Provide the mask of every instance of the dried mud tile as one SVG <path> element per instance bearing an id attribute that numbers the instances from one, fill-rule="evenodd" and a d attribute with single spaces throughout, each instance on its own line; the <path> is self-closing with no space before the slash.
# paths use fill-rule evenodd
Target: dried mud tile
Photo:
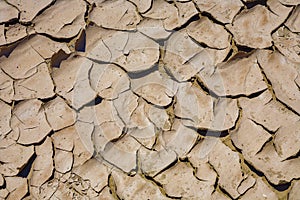
<path id="1" fill-rule="evenodd" d="M 295 81 L 300 74 L 299 68 L 297 69 L 298 64 L 293 63 L 288 60 L 278 52 L 262 51 L 259 57 L 259 62 L 266 76 L 271 83 L 276 96 L 280 100 L 286 104 L 294 110 L 300 115 L 300 106 L 299 102 L 300 98 L 300 93 L 299 88 Z"/>
<path id="2" fill-rule="evenodd" d="M 267 89 L 267 86 L 264 80 L 257 62 L 257 53 L 255 52 L 251 54 L 241 58 L 237 58 L 221 64 L 217 65 L 215 69 L 212 74 L 208 73 L 204 70 L 199 73 L 199 76 L 206 86 L 216 94 L 219 96 L 233 96 L 244 95 L 248 96 L 254 93 L 256 93 Z"/>
<path id="3" fill-rule="evenodd" d="M 271 32 L 275 29 L 282 23 L 283 23 L 286 18 L 290 12 L 292 8 L 286 7 L 280 4 L 282 6 L 275 9 L 281 10 L 281 13 L 275 14 L 262 5 L 258 5 L 248 10 L 245 10 L 238 14 L 231 25 L 226 26 L 232 33 L 237 44 L 244 46 L 247 46 L 253 48 L 260 48 L 260 49 L 272 46 L 272 41 Z M 275 0 L 271 4 L 276 4 Z"/>
<path id="4" fill-rule="evenodd" d="M 239 184 L 238 191 L 240 195 L 241 193 L 241 195 L 245 193 L 248 189 L 252 188 L 256 182 L 256 179 L 252 176 L 250 175 L 246 177 L 243 182 L 241 182 L 240 186 Z"/>
<path id="5" fill-rule="evenodd" d="M 0 149 L 0 162 L 4 164 L 0 164 L 0 173 L 4 175 L 5 176 L 14 176 L 18 174 L 21 170 L 27 163 L 34 153 L 34 149 L 32 145 L 27 147 L 17 144 L 13 144 L 3 149 Z"/>
<path id="6" fill-rule="evenodd" d="M 152 105 L 146 104 L 145 109 L 145 113 L 148 118 L 156 127 L 157 128 L 163 130 L 170 130 L 171 126 L 171 123 L 170 118 L 166 110 Z"/>
<path id="7" fill-rule="evenodd" d="M 284 127 L 280 127 L 276 133 L 275 132 L 274 143 L 275 147 L 278 154 L 283 160 L 295 155 L 300 151 L 300 123 L 299 121 L 294 124 Z"/>
<path id="8" fill-rule="evenodd" d="M 22 22 L 27 23 L 33 20 L 38 13 L 43 9 L 47 7 L 49 4 L 53 2 L 53 0 L 31 1 L 33 2 L 27 1 L 11 0 L 7 0 L 7 2 L 15 6 L 20 12 L 20 19 L 18 19 Z"/>
<path id="9" fill-rule="evenodd" d="M 16 8 L 11 5 L 10 5 L 5 1 L 0 1 L 0 23 L 7 22 L 8 22 L 14 19 L 18 19 L 18 16 L 19 12 Z M 1 45 L 1 41 L 0 43 Z"/>
<path id="10" fill-rule="evenodd" d="M 220 139 L 215 139 L 216 141 L 214 148 L 211 151 L 208 156 L 209 160 L 209 163 L 213 166 L 219 177 L 219 179 L 218 183 L 220 187 L 227 191 L 233 198 L 236 198 L 240 196 L 239 191 L 238 193 L 238 188 L 240 184 L 243 180 L 244 179 L 242 170 L 240 164 L 240 160 L 239 155 L 238 153 L 233 151 L 219 140 Z"/>
<path id="11" fill-rule="evenodd" d="M 167 2 L 163 0 L 156 0 L 155 2 L 154 0 L 151 9 L 145 13 L 142 13 L 143 17 L 154 19 L 159 19 L 163 20 L 164 24 L 164 28 L 167 30 L 172 30 L 181 26 L 187 22 L 190 18 L 198 13 L 193 3 L 194 2 L 187 2 L 183 3 L 179 2 L 174 2 L 174 4 L 170 4 Z"/>
<path id="12" fill-rule="evenodd" d="M 51 137 L 53 141 L 54 147 L 58 149 L 61 149 L 67 151 L 72 151 L 72 150 L 74 146 L 74 141 L 73 143 L 74 136 L 76 133 L 76 129 L 74 126 L 70 126 L 70 127 L 65 128 L 54 133 Z"/>
<path id="13" fill-rule="evenodd" d="M 195 21 L 191 23 L 186 27 L 188 35 L 200 43 L 203 43 L 212 48 L 223 49 L 227 48 L 230 44 L 230 36 L 223 26 L 213 23 L 209 18 L 205 17 L 201 17 L 200 20 Z"/>
<path id="14" fill-rule="evenodd" d="M 94 124 L 87 123 L 77 120 L 75 124 L 75 127 L 79 138 L 84 146 L 85 150 L 86 151 L 90 152 L 92 155 L 95 150 L 94 143 L 92 139 L 93 132 L 95 128 Z"/>
<path id="15" fill-rule="evenodd" d="M 24 38 L 27 36 L 27 30 L 26 26 L 24 26 L 20 24 L 9 25 L 5 33 L 6 43 L 9 44 L 15 42 Z"/>
<path id="16" fill-rule="evenodd" d="M 28 40 L 28 42 L 35 51 L 41 56 L 45 59 L 49 59 L 50 58 L 55 54 L 62 50 L 64 52 L 67 54 L 68 54 L 71 52 L 66 43 L 64 42 L 60 42 L 54 41 L 45 36 L 39 35 L 35 35 Z"/>
<path id="17" fill-rule="evenodd" d="M 30 193 L 35 200 L 40 199 L 46 200 L 47 199 L 51 199 L 49 198 L 53 197 L 54 192 L 56 191 L 59 183 L 59 180 L 57 179 L 52 179 L 42 185 L 41 187 L 32 187 L 32 186 L 28 189 L 30 189 Z"/>
<path id="18" fill-rule="evenodd" d="M 268 142 L 261 151 L 254 156 L 249 156 L 251 155 L 244 154 L 245 159 L 253 166 L 257 169 L 259 169 L 271 183 L 276 185 L 290 182 L 292 179 L 296 179 L 299 178 L 300 174 L 300 170 L 299 165 L 300 165 L 300 161 L 299 157 L 297 158 L 292 159 L 283 161 L 282 160 L 278 154 L 274 146 L 271 142 Z"/>
<path id="19" fill-rule="evenodd" d="M 4 185 L 5 181 L 5 180 L 2 174 L 0 174 L 0 187 L 2 187 Z"/>
<path id="20" fill-rule="evenodd" d="M 53 96 L 54 96 L 54 86 L 48 69 L 47 64 L 43 63 L 36 67 L 36 73 L 29 77 L 25 79 L 18 80 L 14 82 L 14 87 L 15 93 L 13 99 L 16 100 L 21 100 L 37 98 L 42 99 L 49 98 Z"/>
<path id="21" fill-rule="evenodd" d="M 155 185 L 151 182 L 143 178 L 139 175 L 138 174 L 132 177 L 128 176 L 121 172 L 116 171 L 112 171 L 112 176 L 116 185 L 116 192 L 119 198 L 124 199 L 132 200 L 137 199 L 160 199 L 164 200 L 169 199 L 162 194 L 158 186 Z"/>
<path id="22" fill-rule="evenodd" d="M 68 106 L 62 98 L 58 97 L 55 98 L 55 99 L 48 102 L 44 105 L 45 111 L 47 118 L 48 121 L 50 125 L 54 131 L 64 128 L 71 125 L 75 123 L 76 117 L 76 112 Z"/>
<path id="23" fill-rule="evenodd" d="M 130 2 L 134 3 L 136 5 L 137 9 L 139 12 L 140 13 L 144 13 L 150 9 L 152 5 L 152 1 L 154 0 L 130 0 Z"/>
<path id="24" fill-rule="evenodd" d="M 165 39 L 168 38 L 171 33 L 170 31 L 165 30 L 163 20 L 159 19 L 144 18 L 137 26 L 137 30 L 147 36 L 155 40 Z M 1 41 L 0 43 L 1 45 Z"/>
<path id="25" fill-rule="evenodd" d="M 12 52 L 7 59 L 5 56 L 0 57 L 0 64 L 3 71 L 11 77 L 15 79 L 21 79 L 29 77 L 36 73 L 37 71 L 36 67 L 43 62 L 44 62 L 44 60 L 28 43 L 24 42 L 23 42 L 15 48 L 13 52 Z M 27 58 L 32 58 L 30 59 Z"/>
<path id="26" fill-rule="evenodd" d="M 293 113 L 280 103 L 276 101 L 272 100 L 272 97 L 269 91 L 266 91 L 257 97 L 249 99 L 244 97 L 240 98 L 239 101 L 240 105 L 243 110 L 243 115 L 255 122 L 256 124 L 261 125 L 268 130 L 275 133 L 278 128 L 284 126 L 288 126 L 298 121 L 299 121 L 299 116 Z"/>
<path id="27" fill-rule="evenodd" d="M 300 55 L 299 57 L 300 51 L 300 35 L 295 33 L 293 33 L 286 28 L 282 27 L 283 28 L 279 28 L 276 32 L 272 34 L 272 36 L 274 40 L 274 44 L 278 49 L 285 57 L 293 62 L 300 63 Z"/>
<path id="28" fill-rule="evenodd" d="M 53 37 L 58 38 L 70 38 L 78 34 L 80 30 L 85 26 L 84 16 L 86 9 L 86 5 L 84 1 L 78 0 L 60 0 L 62 1 L 57 1 L 54 5 L 50 7 L 46 10 L 40 15 L 33 20 L 34 25 L 35 24 L 34 28 L 37 33 L 47 34 Z"/>
<path id="29" fill-rule="evenodd" d="M 177 92 L 176 97 L 177 98 L 174 112 L 176 116 L 182 118 L 182 122 L 185 126 L 189 126 L 202 129 L 207 129 L 217 131 L 221 131 L 229 129 L 233 127 L 238 116 L 239 110 L 238 112 L 237 101 L 233 99 L 222 98 L 216 99 L 205 93 L 201 88 L 191 84 L 192 83 L 181 83 Z"/>
<path id="30" fill-rule="evenodd" d="M 140 78 L 132 79 L 131 80 L 131 88 L 134 92 L 142 97 L 147 101 L 152 103 L 158 106 L 165 106 L 169 105 L 172 101 L 172 98 L 175 94 L 177 90 L 178 84 L 173 80 L 158 71 L 156 71 L 151 73 Z"/>
<path id="31" fill-rule="evenodd" d="M 212 195 L 211 198 L 211 200 L 229 200 L 230 198 L 222 193 L 216 190 L 215 190 Z"/>
<path id="32" fill-rule="evenodd" d="M 23 101 L 16 106 L 14 108 L 12 113 L 11 126 L 13 130 L 19 133 L 18 143 L 23 144 L 30 144 L 37 143 L 41 141 L 48 135 L 51 130 L 51 128 L 47 122 L 43 107 L 41 101 L 36 99 L 29 100 Z"/>
<path id="33" fill-rule="evenodd" d="M 136 29 L 136 25 L 140 22 L 141 18 L 138 13 L 135 6 L 130 2 L 123 0 L 113 0 L 115 1 L 104 2 L 95 7 L 90 14 L 90 20 L 99 26 L 102 27 L 110 29 L 125 30 L 134 30 Z"/>
<path id="34" fill-rule="evenodd" d="M 253 199 L 258 199 L 273 200 L 278 199 L 278 198 L 275 192 L 274 192 L 263 182 L 262 178 L 257 178 L 256 183 L 254 186 L 255 187 L 250 188 L 240 199 L 244 200 Z"/>
<path id="35" fill-rule="evenodd" d="M 137 141 L 130 136 L 125 135 L 125 136 L 115 142 L 111 142 L 107 144 L 103 152 L 99 152 L 103 158 L 114 166 L 118 168 L 127 173 L 129 173 L 133 172 L 136 168 L 136 157 L 137 151 L 141 146 Z"/>
<path id="36" fill-rule="evenodd" d="M 52 175 L 53 171 L 53 159 L 52 161 L 53 151 L 51 139 L 48 136 L 45 141 L 42 144 L 35 147 L 36 158 L 32 166 L 33 171 L 32 172 L 31 176 L 29 179 L 29 184 L 32 186 L 39 187 L 49 180 Z"/>
<path id="37" fill-rule="evenodd" d="M 72 168 L 73 160 L 73 156 L 72 152 L 70 152 L 58 149 L 55 149 L 54 158 L 54 160 L 55 170 L 61 173 L 65 173 L 70 171 Z"/>
<path id="38" fill-rule="evenodd" d="M 228 24 L 226 23 L 231 23 L 236 15 L 243 6 L 243 3 L 239 0 L 231 0 L 227 1 L 217 0 L 204 0 L 206 1 L 200 0 L 196 0 L 195 2 L 201 12 L 202 11 L 210 13 L 215 19 L 223 23 Z"/>
<path id="39" fill-rule="evenodd" d="M 117 98 L 119 94 L 124 92 L 130 88 L 130 84 L 128 75 L 119 67 L 113 64 L 98 64 L 94 63 L 90 73 L 90 80 L 91 86 L 98 94 L 102 98 L 111 100 Z"/>
<path id="40" fill-rule="evenodd" d="M 11 131 L 10 123 L 11 115 L 11 107 L 2 101 L 0 99 L 0 108 L 1 112 L 0 119 L 0 138 L 2 139 L 5 135 Z"/>
<path id="41" fill-rule="evenodd" d="M 252 121 L 246 117 L 242 117 L 241 121 L 238 128 L 230 132 L 231 138 L 233 142 L 238 148 L 242 150 L 242 152 L 247 154 L 250 155 L 255 156 L 255 154 L 259 152 L 264 145 L 272 136 L 272 135 L 265 130 L 260 126 L 256 124 Z"/>
<path id="42" fill-rule="evenodd" d="M 175 119 L 175 120 L 172 125 L 172 127 L 170 131 L 166 131 L 162 133 L 162 137 L 164 141 L 165 145 L 166 148 L 170 150 L 174 151 L 179 158 L 183 158 L 187 156 L 186 155 L 193 147 L 196 142 L 198 137 L 198 133 L 194 130 L 186 127 L 180 122 L 180 120 Z"/>
<path id="43" fill-rule="evenodd" d="M 0 25 L 0 46 L 5 45 L 6 44 L 5 31 L 5 25 L 3 24 L 4 25 Z"/>
<path id="44" fill-rule="evenodd" d="M 185 199 L 209 199 L 214 189 L 213 185 L 205 181 L 201 181 L 196 178 L 193 174 L 193 168 L 186 163 L 180 162 L 173 166 L 157 176 L 154 179 L 162 185 L 167 195 L 171 197 L 175 197 Z"/>
<path id="45" fill-rule="evenodd" d="M 300 4 L 300 0 L 278 0 L 284 5 L 295 5 L 295 6 L 299 4 Z"/>
<path id="46" fill-rule="evenodd" d="M 150 69 L 157 61 L 158 63 L 159 55 L 159 44 L 150 39 L 144 35 L 138 32 L 134 33 L 129 33 L 127 42 L 122 51 L 123 54 L 117 57 L 113 60 L 111 61 L 123 67 L 126 71 L 131 72 L 139 72 L 141 71 Z M 110 49 L 110 46 L 108 42 L 107 44 Z"/>
<path id="47" fill-rule="evenodd" d="M 176 153 L 168 148 L 164 149 L 154 150 L 149 150 L 142 146 L 138 153 L 138 154 L 141 170 L 145 175 L 153 177 L 155 176 L 162 171 L 172 164 L 172 163 L 176 161 L 177 157 Z"/>
<path id="48" fill-rule="evenodd" d="M 207 49 L 195 43 L 188 35 L 185 31 L 179 31 L 172 34 L 166 43 L 166 49 L 165 54 L 163 58 L 164 67 L 168 73 L 180 82 L 189 80 L 189 79 L 197 74 L 201 70 L 214 64 L 215 55 Z"/>
<path id="49" fill-rule="evenodd" d="M 90 152 L 87 148 L 85 144 L 83 142 L 78 134 L 77 133 L 77 137 L 74 138 L 74 142 L 73 157 L 74 157 L 73 160 L 74 160 L 73 167 L 74 168 L 81 165 L 87 161 L 93 156 L 93 152 Z"/>
<path id="50" fill-rule="evenodd" d="M 19 200 L 23 199 L 23 197 L 27 194 L 28 190 L 27 180 L 26 178 L 16 177 L 6 177 L 6 187 L 9 192 L 10 192 L 8 196 L 5 198 L 8 200 Z"/>
<path id="51" fill-rule="evenodd" d="M 1 189 L 0 190 L 0 198 L 5 199 L 6 199 L 9 194 L 9 191 L 5 188 Z"/>
<path id="52" fill-rule="evenodd" d="M 288 200 L 297 200 L 299 198 L 300 194 L 300 182 L 299 180 L 295 180 L 292 185 L 291 188 L 291 189 L 288 195 Z"/>
<path id="53" fill-rule="evenodd" d="M 108 169 L 102 162 L 97 160 L 94 158 L 93 158 L 84 163 L 84 164 L 77 167 L 73 169 L 73 173 L 77 174 L 79 176 L 84 180 L 89 180 L 90 182 L 91 187 L 97 192 L 99 192 L 108 184 L 107 182 L 109 174 L 109 170 Z"/>
<path id="54" fill-rule="evenodd" d="M 293 11 L 291 15 L 288 19 L 285 24 L 289 29 L 290 30 L 293 32 L 295 32 L 299 33 L 300 31 L 300 5 L 298 5 Z M 300 4 L 300 1 L 299 2 Z"/>

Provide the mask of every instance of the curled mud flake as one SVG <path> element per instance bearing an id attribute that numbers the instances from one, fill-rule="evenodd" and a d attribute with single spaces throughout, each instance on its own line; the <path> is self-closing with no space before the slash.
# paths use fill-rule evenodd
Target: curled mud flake
<path id="1" fill-rule="evenodd" d="M 73 156 L 72 152 L 70 152 L 58 149 L 55 149 L 54 159 L 55 169 L 56 170 L 61 173 L 65 173 L 71 170 L 72 168 L 73 160 Z"/>
<path id="2" fill-rule="evenodd" d="M 165 106 L 169 105 L 172 101 L 172 98 L 175 94 L 177 90 L 177 83 L 159 72 L 160 71 L 156 71 L 142 77 L 141 78 L 131 79 L 131 88 L 134 92 L 142 97 L 147 101 L 158 106 Z"/>
<path id="3" fill-rule="evenodd" d="M 240 199 L 244 200 L 253 199 L 262 199 L 262 198 L 266 200 L 271 200 L 278 199 L 278 198 L 275 192 L 274 192 L 263 182 L 262 178 L 257 178 L 256 183 L 254 186 L 255 187 L 250 188 Z"/>
<path id="4" fill-rule="evenodd" d="M 162 185 L 165 191 L 168 196 L 186 199 L 209 199 L 215 187 L 210 183 L 205 181 L 201 181 L 196 178 L 193 174 L 193 168 L 187 163 L 180 162 L 173 166 L 162 173 L 153 178 Z"/>
<path id="5" fill-rule="evenodd" d="M 187 156 L 186 155 L 192 148 L 193 147 L 197 140 L 198 135 L 196 131 L 192 129 L 186 127 L 182 124 L 180 120 L 175 119 L 175 120 L 170 131 L 166 131 L 162 133 L 162 137 L 164 141 L 165 145 L 165 148 L 169 149 L 175 152 L 176 152 L 176 154 L 179 158 L 183 158 Z"/>
<path id="6" fill-rule="evenodd" d="M 230 44 L 230 36 L 223 26 L 213 23 L 209 18 L 205 17 L 201 17 L 200 20 L 195 21 L 189 24 L 186 29 L 189 36 L 196 40 L 197 42 L 206 44 L 209 47 L 219 49 L 223 49 L 227 48 Z"/>
<path id="7" fill-rule="evenodd" d="M 136 168 L 136 158 L 137 150 L 142 146 L 137 141 L 130 136 L 126 135 L 115 142 L 111 142 L 107 144 L 104 150 L 105 151 L 99 152 L 100 154 L 104 159 L 115 167 L 118 168 L 127 173 L 133 173 Z"/>
<path id="8" fill-rule="evenodd" d="M 37 33 L 41 33 L 49 35 L 56 38 L 70 38 L 78 34 L 81 29 L 85 26 L 84 15 L 86 10 L 86 6 L 84 1 L 78 0 L 64 0 L 60 1 L 57 1 L 54 5 L 50 7 L 41 14 L 34 19 L 33 22 L 35 24 L 34 28 Z"/>
<path id="9" fill-rule="evenodd" d="M 236 147 L 237 147 L 242 150 L 243 153 L 253 156 L 261 150 L 265 143 L 271 139 L 272 135 L 269 133 L 262 127 L 246 117 L 242 117 L 241 121 L 238 128 L 234 130 L 230 133 L 231 137 L 232 140 Z"/>
<path id="10" fill-rule="evenodd" d="M 54 147 L 58 149 L 61 149 L 67 151 L 72 151 L 72 150 L 74 146 L 73 138 L 76 133 L 76 130 L 74 126 L 71 126 L 56 132 L 51 137 L 53 141 Z"/>
<path id="11" fill-rule="evenodd" d="M 239 0 L 231 0 L 227 1 L 217 0 L 195 0 L 195 2 L 199 9 L 203 12 L 207 12 L 212 15 L 215 19 L 225 24 L 230 23 L 231 23 L 236 15 L 243 6 L 243 3 Z"/>
<path id="12" fill-rule="evenodd" d="M 5 176 L 16 176 L 28 162 L 31 157 L 32 157 L 34 153 L 34 149 L 33 146 L 25 146 L 27 147 L 17 144 L 13 144 L 5 148 L 0 149 L 0 163 L 1 161 L 0 169 L 0 173 L 4 175 Z"/>
<path id="13" fill-rule="evenodd" d="M 97 160 L 93 158 L 84 163 L 84 164 L 73 169 L 73 172 L 85 180 L 89 180 L 92 188 L 97 192 L 99 192 L 108 184 L 107 182 L 109 173 L 108 169 L 104 164 Z"/>
<path id="14" fill-rule="evenodd" d="M 182 83 L 179 87 L 178 93 L 176 95 L 177 100 L 175 106 L 175 115 L 181 118 L 184 125 L 202 129 L 207 129 L 217 131 L 223 131 L 234 127 L 236 119 L 238 118 L 238 112 L 237 101 L 232 99 L 222 98 L 217 99 L 205 93 L 201 88 L 191 84 L 192 83 Z"/>
<path id="15" fill-rule="evenodd" d="M 152 5 L 152 1 L 154 0 L 130 0 L 130 2 L 134 3 L 136 6 L 139 12 L 140 13 L 144 13 L 150 9 Z"/>
<path id="16" fill-rule="evenodd" d="M 46 119 L 44 110 L 42 106 L 42 102 L 36 99 L 30 99 L 32 100 L 27 100 L 20 103 L 13 109 L 11 122 L 11 126 L 14 132 L 18 132 L 19 134 L 18 143 L 23 144 L 30 144 L 37 143 L 43 140 L 50 132 L 51 128 Z"/>
<path id="17" fill-rule="evenodd" d="M 214 168 L 219 176 L 219 180 L 218 182 L 221 188 L 222 188 L 228 192 L 233 198 L 236 198 L 240 196 L 240 195 L 238 191 L 238 187 L 242 182 L 244 179 L 242 170 L 240 164 L 240 159 L 238 153 L 233 151 L 219 140 L 220 139 L 215 139 L 215 145 L 213 149 L 211 151 L 208 156 L 209 162 Z"/>
<path id="18" fill-rule="evenodd" d="M 35 152 L 37 157 L 36 157 L 34 162 L 32 166 L 33 170 L 31 176 L 29 180 L 29 184 L 32 186 L 39 187 L 49 180 L 53 173 L 53 159 L 52 161 L 53 151 L 51 139 L 48 136 L 45 141 L 42 144 L 35 147 Z"/>
<path id="19" fill-rule="evenodd" d="M 300 123 L 299 121 L 289 126 L 279 128 L 277 132 L 275 133 L 274 144 L 277 152 L 280 157 L 284 160 L 297 154 L 300 150 Z"/>
<path id="20" fill-rule="evenodd" d="M 237 58 L 229 61 L 225 63 L 222 63 L 216 66 L 216 68 L 212 74 L 208 73 L 204 70 L 199 73 L 201 79 L 209 89 L 219 96 L 233 96 L 244 95 L 248 96 L 254 93 L 256 93 L 267 89 L 267 85 L 265 83 L 258 64 L 256 57 L 257 53 L 253 53 L 251 54 L 245 56 L 247 57 Z"/>
<path id="21" fill-rule="evenodd" d="M 117 66 L 113 64 L 98 64 L 94 63 L 90 73 L 90 80 L 91 86 L 98 94 L 100 96 L 104 99 L 109 99 L 107 100 L 115 99 L 117 98 L 119 94 L 124 92 L 130 88 L 130 83 L 128 75 L 121 69 Z"/>
<path id="22" fill-rule="evenodd" d="M 23 199 L 23 198 L 28 192 L 28 187 L 27 180 L 26 178 L 16 177 L 7 177 L 5 178 L 6 182 L 6 187 L 9 192 L 9 195 L 4 199 L 11 200 L 19 200 Z"/>
<path id="23" fill-rule="evenodd" d="M 27 23 L 33 20 L 38 13 L 45 8 L 51 3 L 53 2 L 53 0 L 49 0 L 33 1 L 28 1 L 11 0 L 7 0 L 7 2 L 15 6 L 20 12 L 20 19 L 18 19 L 22 22 Z"/>
<path id="24" fill-rule="evenodd" d="M 259 62 L 266 76 L 271 83 L 275 93 L 276 97 L 281 101 L 290 107 L 300 115 L 300 103 L 299 105 L 300 97 L 300 91 L 298 85 L 294 82 L 300 74 L 299 68 L 297 68 L 297 64 L 290 61 L 278 52 L 262 51 L 259 57 Z M 284 70 L 284 74 L 282 73 Z"/>
<path id="25" fill-rule="evenodd" d="M 299 180 L 295 180 L 292 185 L 291 189 L 288 196 L 288 200 L 297 200 L 298 197 L 299 199 L 300 193 L 300 182 Z"/>
<path id="26" fill-rule="evenodd" d="M 295 114 L 280 103 L 276 101 L 272 100 L 272 97 L 269 91 L 266 91 L 257 97 L 249 99 L 244 97 L 239 99 L 240 105 L 243 111 L 243 115 L 254 122 L 258 125 L 273 133 L 277 131 L 281 127 L 288 126 L 300 120 L 299 116 Z"/>
<path id="27" fill-rule="evenodd" d="M 159 19 L 144 18 L 138 25 L 137 28 L 138 31 L 151 38 L 155 40 L 165 39 L 168 38 L 171 33 L 171 31 L 169 31 L 165 30 L 163 22 L 163 20 Z"/>
<path id="28" fill-rule="evenodd" d="M 126 199 L 130 200 L 137 199 L 159 199 L 164 200 L 169 199 L 162 194 L 158 187 L 148 180 L 144 178 L 143 178 L 139 175 L 138 174 L 132 177 L 128 176 L 121 172 L 116 171 L 112 171 L 112 176 L 116 185 L 116 192 L 118 196 L 122 199 Z"/>
<path id="29" fill-rule="evenodd" d="M 237 16 L 234 20 L 232 24 L 226 26 L 232 33 L 237 44 L 244 46 L 247 46 L 253 48 L 260 48 L 260 49 L 272 46 L 272 41 L 271 32 L 275 29 L 282 23 L 283 23 L 286 18 L 290 12 L 292 8 L 281 5 L 277 5 L 277 0 L 272 0 L 270 3 L 270 7 L 274 9 L 271 11 L 262 5 L 258 5 L 248 10 L 244 10 L 239 14 Z M 276 14 L 279 9 L 280 13 Z"/>
<path id="30" fill-rule="evenodd" d="M 1 112 L 0 121 L 0 137 L 1 139 L 6 136 L 5 135 L 11 131 L 10 123 L 11 115 L 11 107 L 2 101 L 0 99 L 0 108 Z"/>
<path id="31" fill-rule="evenodd" d="M 291 181 L 293 179 L 298 179 L 300 176 L 300 169 L 299 167 L 300 161 L 299 157 L 293 159 L 282 161 L 282 159 L 278 154 L 272 142 L 268 142 L 270 143 L 265 144 L 264 148 L 258 153 L 254 156 L 246 155 L 248 154 L 243 154 L 245 159 L 253 166 L 257 169 L 259 169 L 266 177 L 270 182 L 276 185 L 287 183 Z"/>
<path id="32" fill-rule="evenodd" d="M 298 5 L 293 11 L 292 15 L 289 17 L 285 24 L 289 29 L 293 32 L 299 33 L 300 31 L 300 5 Z M 300 4 L 300 1 L 299 2 Z"/>
<path id="33" fill-rule="evenodd" d="M 296 62 L 298 65 L 300 62 L 300 37 L 299 33 L 293 33 L 286 28 L 282 27 L 283 28 L 279 28 L 272 36 L 274 40 L 274 43 L 275 45 L 278 49 L 285 57 L 293 62 Z"/>
<path id="34" fill-rule="evenodd" d="M 170 4 L 167 2 L 163 0 L 155 0 L 157 1 L 153 1 L 153 4 L 150 10 L 143 14 L 142 13 L 143 17 L 154 19 L 158 19 L 163 20 L 165 30 L 172 30 L 176 28 L 180 27 L 184 24 L 191 18 L 198 13 L 192 1 L 184 3 L 180 2 L 174 2 L 174 4 Z"/>
<path id="35" fill-rule="evenodd" d="M 256 182 L 256 180 L 253 176 L 249 175 L 250 176 L 247 176 L 239 186 L 238 189 L 239 194 L 241 194 L 241 195 L 245 193 L 248 189 L 252 188 Z"/>
<path id="36" fill-rule="evenodd" d="M 136 29 L 136 25 L 140 22 L 141 19 L 137 11 L 135 6 L 131 2 L 123 0 L 116 0 L 112 1 L 107 1 L 100 4 L 97 7 L 93 8 L 93 10 L 90 15 L 90 20 L 99 26 L 104 28 L 120 30 L 134 30 Z"/>
<path id="37" fill-rule="evenodd" d="M 54 86 L 51 78 L 49 72 L 47 65 L 43 63 L 36 67 L 37 72 L 31 76 L 25 79 L 18 80 L 14 82 L 14 86 L 15 92 L 13 99 L 16 100 L 20 100 L 36 98 L 44 99 L 47 98 L 54 96 Z"/>
<path id="38" fill-rule="evenodd" d="M 73 124 L 75 124 L 74 123 L 76 119 L 76 115 L 75 111 L 68 106 L 62 98 L 58 97 L 55 98 L 55 99 L 51 101 L 46 103 L 44 107 L 45 107 L 45 111 L 46 113 L 47 119 L 50 125 L 54 131 L 64 128 Z"/>
<path id="39" fill-rule="evenodd" d="M 25 38 L 27 35 L 26 26 L 24 26 L 20 24 L 16 24 L 12 25 L 8 26 L 8 27 L 5 33 L 6 43 L 7 44 L 9 44 L 17 41 L 23 39 L 21 38 Z"/>
<path id="40" fill-rule="evenodd" d="M 167 149 L 152 150 L 150 150 L 143 147 L 139 150 L 138 154 L 140 163 L 141 170 L 145 175 L 153 177 L 155 176 L 165 169 L 169 166 L 176 161 L 177 157 L 175 152 L 171 150 Z"/>
<path id="41" fill-rule="evenodd" d="M 11 5 L 9 5 L 6 1 L 2 0 L 4 1 L 0 1 L 0 23 L 3 23 L 8 22 L 14 19 L 17 19 L 18 17 L 19 12 L 16 8 Z"/>

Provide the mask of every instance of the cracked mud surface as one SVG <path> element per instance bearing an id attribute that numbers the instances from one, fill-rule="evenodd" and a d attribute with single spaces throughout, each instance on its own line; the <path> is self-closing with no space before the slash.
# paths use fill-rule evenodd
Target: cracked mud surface
<path id="1" fill-rule="evenodd" d="M 133 200 L 162 199 L 211 200 L 233 199 L 254 200 L 300 200 L 300 0 L 93 0 L 44 0 L 34 1 L 0 0 L 0 199 L 94 199 L 105 200 L 116 199 Z"/>

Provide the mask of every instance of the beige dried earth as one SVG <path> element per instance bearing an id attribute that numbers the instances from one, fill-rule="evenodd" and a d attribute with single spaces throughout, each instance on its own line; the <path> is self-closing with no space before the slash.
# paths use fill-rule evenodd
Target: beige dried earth
<path id="1" fill-rule="evenodd" d="M 300 200 L 300 0 L 27 0 L 0 0 L 0 199 L 16 200 L 20 199 L 33 200 L 47 199 L 144 200 L 182 199 L 189 200 L 224 200 L 229 199 L 258 200 Z"/>

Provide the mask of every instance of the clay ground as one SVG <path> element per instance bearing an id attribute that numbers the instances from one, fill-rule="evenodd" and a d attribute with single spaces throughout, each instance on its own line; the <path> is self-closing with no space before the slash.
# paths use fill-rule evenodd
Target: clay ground
<path id="1" fill-rule="evenodd" d="M 300 0 L 0 0 L 0 199 L 16 200 L 49 199 L 58 200 L 79 199 L 162 200 L 166 199 L 209 200 L 241 199 L 246 200 L 300 200 Z"/>

